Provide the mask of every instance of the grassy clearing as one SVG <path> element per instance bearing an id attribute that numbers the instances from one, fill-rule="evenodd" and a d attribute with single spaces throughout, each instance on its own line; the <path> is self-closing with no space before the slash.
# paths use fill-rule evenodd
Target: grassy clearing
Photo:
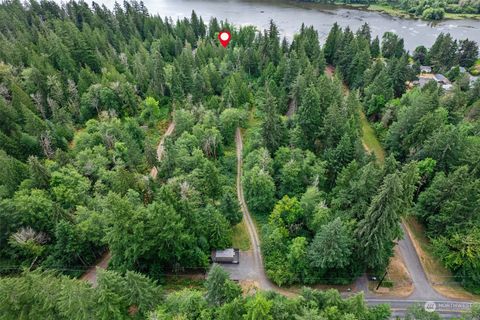
<path id="1" fill-rule="evenodd" d="M 383 148 L 377 138 L 373 129 L 370 125 L 363 111 L 359 110 L 362 136 L 362 142 L 367 152 L 373 152 L 377 159 L 379 163 L 383 164 L 385 157 L 385 152 Z"/>
<path id="2" fill-rule="evenodd" d="M 400 297 L 407 297 L 414 291 L 414 285 L 406 267 L 402 256 L 399 251 L 398 247 L 396 247 L 394 256 L 391 258 L 388 269 L 387 283 L 391 283 L 391 287 L 387 288 L 379 288 L 379 291 L 374 291 L 378 283 L 376 282 L 369 281 L 369 289 L 377 294 L 382 295 L 387 294 L 385 295 Z M 383 165 L 385 158 L 385 152 L 382 146 L 378 140 L 374 131 L 362 110 L 359 110 L 362 136 L 362 142 L 364 147 L 369 153 L 373 152 L 379 163 Z"/>
<path id="3" fill-rule="evenodd" d="M 232 242 L 234 248 L 238 248 L 243 251 L 245 251 L 249 250 L 251 246 L 250 241 L 249 234 L 247 230 L 246 225 L 244 220 L 242 220 L 242 221 L 233 227 L 233 231 Z"/>
<path id="4" fill-rule="evenodd" d="M 405 224 L 423 268 L 429 280 L 432 284 L 435 290 L 449 298 L 458 299 L 467 299 L 476 301 L 480 301 L 480 296 L 475 295 L 465 290 L 462 286 L 455 282 L 452 273 L 442 265 L 440 261 L 433 256 L 432 249 L 430 242 L 425 235 L 424 227 L 413 217 L 409 217 L 405 220 Z"/>
<path id="5" fill-rule="evenodd" d="M 261 120 L 257 115 L 257 111 L 256 107 L 252 107 L 249 112 L 248 115 L 247 128 L 250 129 L 258 127 L 261 125 Z"/>
<path id="6" fill-rule="evenodd" d="M 75 148 L 77 141 L 78 137 L 81 133 L 85 131 L 85 128 L 78 128 L 80 129 L 76 129 L 74 133 L 73 139 L 69 142 L 68 147 L 70 150 Z"/>
<path id="7" fill-rule="evenodd" d="M 166 131 L 169 125 L 169 121 L 167 120 L 161 120 L 156 124 L 157 125 L 150 128 L 147 128 L 146 133 L 147 138 L 151 139 L 155 141 L 160 140 Z"/>
<path id="8" fill-rule="evenodd" d="M 480 59 L 478 59 L 475 64 L 475 65 L 471 67 L 470 72 L 471 74 L 475 76 L 480 75 Z"/>
<path id="9" fill-rule="evenodd" d="M 371 4 L 367 6 L 358 5 L 360 6 L 353 6 L 355 7 L 363 9 L 370 11 L 378 12 L 387 14 L 391 16 L 406 19 L 415 19 L 422 18 L 413 15 L 399 8 L 398 8 L 383 4 Z M 480 15 L 476 14 L 460 13 L 448 13 L 446 12 L 444 17 L 445 18 L 439 21 L 450 20 L 475 19 L 474 20 L 480 19 Z M 429 19 L 425 21 L 430 21 Z M 431 22 L 436 22 L 435 20 Z"/>
<path id="10" fill-rule="evenodd" d="M 372 152 L 374 153 L 379 163 L 383 164 L 385 157 L 385 152 L 383 148 L 377 138 L 375 133 L 373 129 L 370 125 L 362 109 L 358 110 L 360 116 L 360 120 L 362 137 L 362 142 L 364 147 L 369 153 Z M 332 78 L 335 72 L 335 69 L 332 65 L 327 66 L 325 71 L 328 77 Z M 344 83 L 344 88 L 345 94 L 349 94 L 349 89 Z"/>
<path id="11" fill-rule="evenodd" d="M 444 20 L 456 20 L 469 19 L 478 20 L 480 19 L 480 15 L 476 14 L 460 13 L 445 13 Z"/>
<path id="12" fill-rule="evenodd" d="M 466 299 L 480 301 L 480 297 L 470 293 L 454 281 L 452 274 L 444 267 L 440 261 L 433 256 L 430 244 L 426 236 L 423 226 L 416 221 L 413 217 L 409 217 L 406 221 L 406 226 L 423 267 L 428 278 L 435 290 L 447 297 L 455 299 Z M 400 254 L 396 250 L 389 266 L 390 279 L 394 283 L 394 287 L 389 290 L 388 294 L 404 296 L 408 296 L 414 288 L 409 286 L 410 277 L 404 265 Z M 360 110 L 360 116 L 362 135 L 362 142 L 366 150 L 374 153 L 380 163 L 383 163 L 385 158 L 385 152 L 377 138 L 364 113 Z"/>
<path id="13" fill-rule="evenodd" d="M 403 18 L 409 19 L 407 18 L 414 18 L 413 16 L 398 8 L 393 7 L 386 5 L 376 4 L 372 4 L 364 8 L 369 11 L 373 11 L 387 14 L 391 16 Z"/>
<path id="14" fill-rule="evenodd" d="M 163 284 L 162 282 L 162 287 L 166 292 L 170 292 L 182 290 L 187 288 L 190 289 L 204 290 L 205 289 L 204 285 L 205 279 L 203 275 L 173 275 L 171 276 L 167 276 Z"/>

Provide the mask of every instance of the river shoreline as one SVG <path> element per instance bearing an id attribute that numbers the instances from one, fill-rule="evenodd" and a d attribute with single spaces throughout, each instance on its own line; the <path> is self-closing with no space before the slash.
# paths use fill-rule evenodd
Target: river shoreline
<path id="1" fill-rule="evenodd" d="M 390 16 L 405 19 L 412 19 L 417 20 L 419 19 L 423 21 L 432 23 L 441 22 L 452 20 L 462 20 L 467 19 L 476 20 L 480 20 L 480 14 L 454 13 L 450 13 L 446 12 L 444 18 L 439 20 L 432 20 L 424 19 L 420 16 L 416 16 L 408 13 L 398 8 L 386 5 L 376 4 L 371 5 L 347 5 L 354 9 L 364 10 L 372 12 L 377 12 L 387 14 Z"/>
<path id="2" fill-rule="evenodd" d="M 452 20 L 473 20 L 477 21 L 480 20 L 480 14 L 456 13 L 450 13 L 446 12 L 444 19 L 436 20 L 424 19 L 420 16 L 416 16 L 408 13 L 401 9 L 396 7 L 384 4 L 346 4 L 340 1 L 337 1 L 333 3 L 324 4 L 310 1 L 306 0 L 291 0 L 292 3 L 298 2 L 307 4 L 307 6 L 330 6 L 339 8 L 344 9 L 356 10 L 370 12 L 374 12 L 386 14 L 393 17 L 404 19 L 416 20 L 420 20 L 424 21 L 428 23 L 438 23 L 447 21 Z"/>
<path id="3" fill-rule="evenodd" d="M 352 30 L 357 30 L 365 23 L 369 23 L 373 38 L 377 37 L 381 38 L 385 32 L 393 32 L 405 40 L 405 48 L 411 52 L 419 45 L 431 47 L 440 33 L 450 33 L 454 39 L 469 39 L 480 43 L 480 19 L 445 20 L 432 22 L 409 16 L 399 17 L 380 11 L 381 8 L 373 7 L 367 8 L 357 5 L 328 5 L 297 0 L 231 0 L 227 1 L 215 0 L 144 0 L 144 4 L 151 14 L 157 14 L 163 17 L 169 17 L 173 20 L 189 18 L 193 10 L 205 21 L 209 21 L 212 17 L 240 26 L 253 25 L 259 30 L 268 29 L 271 19 L 278 26 L 281 37 L 286 37 L 288 41 L 292 41 L 295 34 L 299 32 L 301 25 L 312 26 L 318 31 L 320 42 L 324 43 L 332 26 L 336 23 L 343 28 L 348 27 Z M 99 0 L 104 4 L 113 8 L 113 0 Z"/>

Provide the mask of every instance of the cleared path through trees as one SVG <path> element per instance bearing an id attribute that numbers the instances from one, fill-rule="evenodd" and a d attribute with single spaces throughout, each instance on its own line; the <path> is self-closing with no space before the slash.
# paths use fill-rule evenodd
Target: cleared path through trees
<path id="1" fill-rule="evenodd" d="M 427 278 L 411 240 L 409 235 L 405 230 L 405 226 L 402 222 L 402 228 L 404 237 L 397 242 L 406 267 L 412 279 L 414 286 L 414 290 L 408 299 L 445 300 L 446 300 L 443 296 L 437 293 L 433 288 Z M 379 164 L 383 165 L 385 156 L 385 151 L 375 135 L 374 131 L 371 127 L 362 109 L 358 109 L 360 120 L 362 136 L 362 143 L 366 151 L 369 153 L 373 152 L 375 155 Z M 367 297 L 372 296 L 368 290 L 368 282 L 364 279 L 360 279 L 356 282 L 364 290 Z M 336 69 L 330 65 L 326 69 L 326 73 L 329 77 L 333 77 Z M 345 94 L 349 93 L 348 87 L 344 86 Z"/>
<path id="2" fill-rule="evenodd" d="M 471 307 L 470 301 L 455 301 L 449 300 L 438 294 L 431 286 L 426 277 L 410 238 L 405 231 L 405 238 L 400 241 L 399 245 L 405 257 L 407 267 L 412 274 L 414 274 L 413 278 L 421 289 L 417 289 L 412 295 L 406 298 L 387 298 L 369 297 L 368 290 L 363 290 L 366 295 L 365 301 L 370 306 L 381 304 L 388 304 L 391 306 L 393 319 L 397 316 L 404 316 L 408 308 L 415 304 L 425 305 L 427 303 L 434 304 L 437 312 L 444 318 L 450 318 L 460 315 Z M 296 293 L 282 288 L 275 285 L 266 277 L 261 250 L 261 245 L 257 230 L 247 206 L 244 196 L 242 183 L 243 147 L 242 137 L 240 129 L 237 129 L 235 139 L 236 143 L 237 163 L 237 193 L 241 208 L 247 227 L 252 245 L 252 250 L 245 253 L 245 259 L 237 265 L 223 265 L 231 274 L 233 273 L 240 277 L 236 280 L 249 280 L 256 281 L 260 289 L 267 290 L 273 290 L 284 295 L 290 296 Z M 357 291 L 364 288 L 356 287 Z M 365 289 L 368 285 L 364 284 Z"/>
<path id="3" fill-rule="evenodd" d="M 157 150 L 157 161 L 161 161 L 164 151 L 164 143 L 165 137 L 170 136 L 173 132 L 175 128 L 175 123 L 171 122 L 168 127 L 165 133 L 162 137 L 158 145 Z M 158 174 L 158 170 L 156 166 L 154 166 L 151 170 L 150 174 L 153 179 L 157 179 L 156 178 Z"/>
<path id="4" fill-rule="evenodd" d="M 268 290 L 276 289 L 274 285 L 268 280 L 265 274 L 263 262 L 263 258 L 261 252 L 261 245 L 257 231 L 244 197 L 242 181 L 242 176 L 243 168 L 242 170 L 243 160 L 242 156 L 243 150 L 243 145 L 241 133 L 241 130 L 237 127 L 235 140 L 236 144 L 237 166 L 237 195 L 243 216 L 249 235 L 252 247 L 251 250 L 253 257 L 248 265 L 237 266 L 242 269 L 248 268 L 249 275 L 251 276 L 251 280 L 256 281 L 261 289 Z M 242 264 L 242 259 L 239 263 Z"/>
<path id="5" fill-rule="evenodd" d="M 95 265 L 88 269 L 79 279 L 86 281 L 90 283 L 95 287 L 97 284 L 97 268 L 106 269 L 111 258 L 111 254 L 108 250 L 102 257 L 100 261 Z M 172 134 L 175 128 L 175 123 L 171 122 L 168 127 L 166 131 L 162 137 L 158 145 L 157 150 L 157 157 L 158 161 L 161 161 L 164 151 L 164 141 L 166 137 Z M 153 167 L 150 172 L 150 176 L 154 179 L 156 179 L 159 170 L 155 167 Z"/>

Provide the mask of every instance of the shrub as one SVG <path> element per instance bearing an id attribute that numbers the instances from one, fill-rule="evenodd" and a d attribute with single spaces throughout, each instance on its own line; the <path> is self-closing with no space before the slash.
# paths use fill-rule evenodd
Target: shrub
<path id="1" fill-rule="evenodd" d="M 424 19 L 433 20 L 439 20 L 443 19 L 445 14 L 445 10 L 442 8 L 428 8 L 423 11 L 422 16 Z"/>

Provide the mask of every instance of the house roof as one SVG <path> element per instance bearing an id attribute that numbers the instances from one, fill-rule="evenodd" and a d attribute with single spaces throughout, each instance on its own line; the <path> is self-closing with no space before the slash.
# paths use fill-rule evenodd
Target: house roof
<path id="1" fill-rule="evenodd" d="M 443 82 L 445 84 L 450 84 L 450 81 L 442 74 L 435 74 L 435 76 L 434 76 L 436 81 L 439 82 Z"/>
<path id="2" fill-rule="evenodd" d="M 419 84 L 422 89 L 428 82 L 432 81 L 434 80 L 426 78 L 422 78 L 419 80 Z"/>
<path id="3" fill-rule="evenodd" d="M 428 82 L 432 81 L 435 81 L 434 76 L 433 74 L 420 74 L 418 77 L 418 81 L 414 82 L 414 83 L 419 85 L 422 89 Z"/>
<path id="4" fill-rule="evenodd" d="M 432 70 L 433 69 L 429 66 L 420 66 L 420 69 L 423 73 L 423 71 L 426 72 L 431 72 Z"/>
<path id="5" fill-rule="evenodd" d="M 418 75 L 418 80 L 417 84 L 421 87 L 425 86 L 428 82 L 433 81 L 434 81 L 443 85 L 451 85 L 451 82 L 442 74 L 430 74 L 426 73 L 428 74 L 422 74 Z"/>

